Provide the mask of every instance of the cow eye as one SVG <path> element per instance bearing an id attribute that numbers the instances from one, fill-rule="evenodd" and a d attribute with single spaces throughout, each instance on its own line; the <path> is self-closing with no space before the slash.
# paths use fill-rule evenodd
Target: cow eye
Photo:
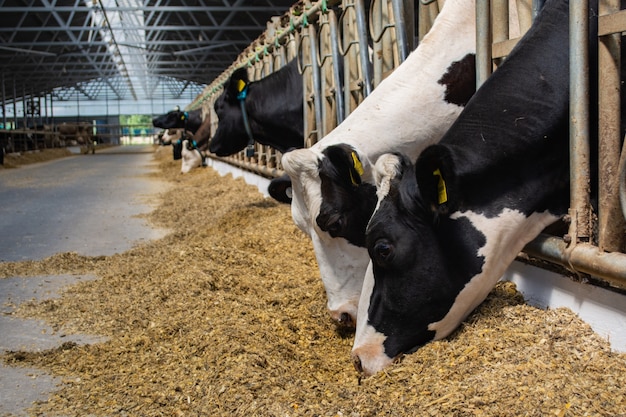
<path id="1" fill-rule="evenodd" d="M 384 264 L 390 261 L 393 254 L 394 247 L 386 240 L 381 240 L 376 243 L 374 247 L 375 261 L 379 264 Z"/>
<path id="2" fill-rule="evenodd" d="M 338 233 L 342 231 L 343 223 L 342 219 L 339 219 L 335 221 L 329 224 L 328 224 L 327 228 L 329 233 L 333 236 Z"/>

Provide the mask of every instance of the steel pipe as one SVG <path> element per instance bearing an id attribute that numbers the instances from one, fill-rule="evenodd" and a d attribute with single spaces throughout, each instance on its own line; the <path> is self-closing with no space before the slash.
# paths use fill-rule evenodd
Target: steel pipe
<path id="1" fill-rule="evenodd" d="M 529 255 L 546 261 L 560 265 L 574 272 L 581 272 L 601 279 L 617 287 L 626 289 L 626 254 L 615 252 L 602 252 L 597 247 L 590 244 L 580 243 L 572 248 L 562 239 L 544 234 L 542 234 L 526 245 L 523 251 Z"/>

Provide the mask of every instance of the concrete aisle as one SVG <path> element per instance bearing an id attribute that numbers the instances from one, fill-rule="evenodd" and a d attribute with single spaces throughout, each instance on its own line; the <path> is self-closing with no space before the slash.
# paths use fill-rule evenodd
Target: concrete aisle
<path id="1" fill-rule="evenodd" d="M 151 228 L 145 220 L 135 217 L 155 209 L 147 203 L 148 198 L 166 190 L 167 184 L 146 176 L 154 169 L 151 146 L 122 146 L 98 150 L 95 155 L 78 155 L 0 172 L 0 262 L 30 260 L 39 260 L 60 252 L 75 252 L 87 256 L 110 255 L 126 251 L 139 242 L 163 237 L 168 231 Z M 63 287 L 81 280 L 96 279 L 92 276 L 61 275 L 23 278 L 19 277 L 0 279 L 0 347 L 1 351 L 37 351 L 54 348 L 66 342 L 93 343 L 103 339 L 95 335 L 67 335 L 56 333 L 43 322 L 12 317 L 11 313 L 21 302 L 58 297 Z M 0 363 L 0 416 L 27 416 L 26 410 L 35 400 L 44 400 L 60 384 L 59 380 L 36 369 L 12 368 Z"/>

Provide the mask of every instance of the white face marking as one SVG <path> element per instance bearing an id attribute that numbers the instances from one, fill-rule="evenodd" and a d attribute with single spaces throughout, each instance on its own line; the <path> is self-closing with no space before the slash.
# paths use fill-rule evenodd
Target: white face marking
<path id="1" fill-rule="evenodd" d="M 187 147 L 189 141 L 184 140 L 182 145 L 182 156 L 181 173 L 184 174 L 189 172 L 192 168 L 198 167 L 202 165 L 202 157 L 198 151 L 194 149 L 190 151 Z"/>
<path id="2" fill-rule="evenodd" d="M 452 333 L 465 318 L 484 300 L 510 264 L 528 242 L 538 235 L 544 228 L 558 219 L 558 217 L 548 212 L 534 213 L 528 218 L 517 210 L 506 209 L 495 218 L 488 218 L 482 215 L 470 211 L 453 213 L 450 217 L 456 219 L 463 217 L 469 219 L 473 226 L 486 236 L 486 244 L 478 250 L 477 256 L 484 256 L 483 271 L 471 279 L 457 296 L 450 310 L 443 319 L 429 325 L 428 329 L 436 332 L 434 340 L 442 339 Z"/>
<path id="3" fill-rule="evenodd" d="M 359 300 L 357 325 L 352 352 L 352 357 L 358 357 L 365 375 L 371 375 L 389 365 L 394 360 L 384 353 L 383 344 L 387 337 L 383 334 L 378 332 L 368 323 L 367 316 L 367 312 L 369 308 L 369 301 L 373 290 L 374 284 L 373 267 L 371 262 L 369 262 L 365 276 L 360 300 Z"/>
<path id="4" fill-rule="evenodd" d="M 164 143 L 174 143 L 178 141 L 181 137 L 182 133 L 182 131 L 178 129 L 167 129 L 164 134 L 163 133 L 162 139 Z"/>

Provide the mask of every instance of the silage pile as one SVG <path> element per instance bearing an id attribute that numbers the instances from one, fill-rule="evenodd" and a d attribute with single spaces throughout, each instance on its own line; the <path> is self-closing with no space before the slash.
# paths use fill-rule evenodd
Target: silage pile
<path id="1" fill-rule="evenodd" d="M 45 403 L 35 405 L 32 415 L 61 416 L 429 416 L 523 415 L 536 416 L 626 415 L 626 355 L 611 353 L 607 343 L 567 309 L 544 311 L 527 306 L 510 284 L 499 285 L 475 314 L 449 339 L 427 345 L 374 377 L 359 379 L 349 360 L 353 334 L 339 332 L 326 313 L 325 298 L 310 240 L 293 225 L 288 207 L 263 198 L 254 187 L 206 168 L 179 175 L 180 164 L 171 160 L 171 152 L 156 152 L 160 178 L 174 183 L 149 219 L 156 225 L 173 230 L 165 239 L 144 244 L 125 253 L 108 257 L 84 257 L 68 252 L 37 262 L 0 263 L 0 277 L 59 273 L 94 274 L 101 278 L 71 287 L 61 299 L 23 305 L 18 311 L 19 316 L 44 318 L 62 333 L 78 332 L 108 336 L 108 342 L 87 346 L 69 344 L 41 353 L 7 352 L 3 359 L 13 365 L 40 367 L 63 379 L 66 384 Z"/>

